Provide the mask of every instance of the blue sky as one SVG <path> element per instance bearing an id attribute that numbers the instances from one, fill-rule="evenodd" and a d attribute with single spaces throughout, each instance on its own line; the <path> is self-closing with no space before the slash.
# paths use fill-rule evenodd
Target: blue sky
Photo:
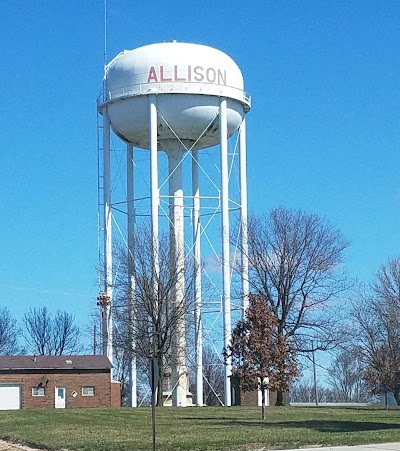
<path id="1" fill-rule="evenodd" d="M 252 109 L 247 119 L 249 187 L 249 208 L 260 214 L 279 204 L 325 215 L 353 243 L 347 252 L 345 268 L 349 275 L 367 282 L 386 259 L 400 254 L 399 114 L 400 96 L 400 1 L 308 1 L 263 1 L 243 2 L 134 1 L 108 0 L 108 61 L 122 50 L 156 42 L 175 40 L 206 44 L 224 51 L 236 61 L 244 74 L 246 90 L 252 94 Z M 3 0 L 0 20 L 1 92 L 0 115 L 0 187 L 2 211 L 0 226 L 0 272 L 1 306 L 8 306 L 18 318 L 31 307 L 47 304 L 52 310 L 62 309 L 76 313 L 81 324 L 86 323 L 97 296 L 97 179 L 96 100 L 101 88 L 103 69 L 103 0 Z"/>

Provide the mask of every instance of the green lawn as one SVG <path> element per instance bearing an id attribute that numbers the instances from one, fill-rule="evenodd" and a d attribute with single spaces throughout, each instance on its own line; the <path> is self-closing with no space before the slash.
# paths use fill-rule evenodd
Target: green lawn
<path id="1" fill-rule="evenodd" d="M 216 450 L 250 450 L 264 447 L 270 449 L 284 449 L 310 446 L 347 445 L 386 442 L 400 442 L 400 409 L 386 411 L 378 408 L 314 408 L 306 407 L 270 408 L 267 422 L 261 422 L 259 409 L 242 407 L 222 408 L 157 408 L 157 449 L 161 451 L 176 450 L 207 451 Z M 33 410 L 0 412 L 0 436 L 40 445 L 53 449 L 66 449 L 80 451 L 135 451 L 151 449 L 151 410 L 147 408 L 131 409 Z"/>

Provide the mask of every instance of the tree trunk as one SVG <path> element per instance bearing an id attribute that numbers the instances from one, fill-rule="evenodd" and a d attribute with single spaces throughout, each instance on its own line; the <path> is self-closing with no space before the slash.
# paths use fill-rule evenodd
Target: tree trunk
<path id="1" fill-rule="evenodd" d="M 275 405 L 276 406 L 284 406 L 288 405 L 288 394 L 286 390 L 278 390 L 277 393 L 277 399 Z"/>
<path id="2" fill-rule="evenodd" d="M 396 401 L 398 406 L 400 406 L 400 388 L 398 389 L 397 389 L 393 391 L 394 397 Z"/>
<path id="3" fill-rule="evenodd" d="M 387 411 L 389 407 L 388 404 L 388 392 L 385 392 L 385 405 Z"/>
<path id="4" fill-rule="evenodd" d="M 284 406 L 284 399 L 283 392 L 282 390 L 278 390 L 277 393 L 277 399 L 275 405 L 276 406 Z"/>

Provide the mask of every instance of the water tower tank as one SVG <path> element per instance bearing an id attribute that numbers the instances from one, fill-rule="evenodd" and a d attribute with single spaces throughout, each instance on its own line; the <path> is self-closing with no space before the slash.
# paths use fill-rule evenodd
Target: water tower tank
<path id="1" fill-rule="evenodd" d="M 149 149 L 149 118 L 148 95 L 157 94 L 158 123 L 157 132 L 159 149 L 165 149 L 166 140 L 179 138 L 188 147 L 196 143 L 198 149 L 216 145 L 219 141 L 219 125 L 218 118 L 220 97 L 227 98 L 227 123 L 229 136 L 236 132 L 250 107 L 250 102 L 244 91 L 243 76 L 238 66 L 227 54 L 206 45 L 174 42 L 153 44 L 120 53 L 107 67 L 104 98 L 112 128 L 124 141 L 140 148 Z"/>

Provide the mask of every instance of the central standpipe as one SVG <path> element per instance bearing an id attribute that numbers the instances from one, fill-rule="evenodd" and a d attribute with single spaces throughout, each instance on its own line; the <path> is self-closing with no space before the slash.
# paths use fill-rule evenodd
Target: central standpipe
<path id="1" fill-rule="evenodd" d="M 203 371 L 202 354 L 203 350 L 202 339 L 202 316 L 201 314 L 202 300 L 201 254 L 200 201 L 199 176 L 199 154 L 198 149 L 192 149 L 192 184 L 193 206 L 193 242 L 194 264 L 194 303 L 195 338 L 196 392 L 196 406 L 203 406 Z"/>
<path id="2" fill-rule="evenodd" d="M 179 146 L 178 142 L 169 148 L 165 149 L 168 156 L 169 180 L 169 208 L 170 230 L 170 276 L 174 280 L 172 291 L 170 312 L 175 323 L 174 332 L 172 338 L 172 382 L 173 386 L 172 397 L 172 406 L 186 406 L 187 402 L 187 398 L 188 382 L 186 364 L 185 325 L 185 280 L 184 267 L 185 263 L 184 248 L 184 201 L 182 175 L 182 159 L 184 152 Z"/>

